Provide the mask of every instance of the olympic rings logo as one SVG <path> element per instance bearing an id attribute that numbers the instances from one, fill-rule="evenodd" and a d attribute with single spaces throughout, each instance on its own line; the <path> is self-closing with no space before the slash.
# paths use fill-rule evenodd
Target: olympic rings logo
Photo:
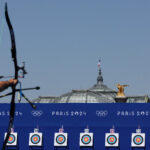
<path id="1" fill-rule="evenodd" d="M 97 110 L 96 113 L 97 116 L 100 117 L 106 117 L 108 115 L 108 111 L 106 110 Z"/>
<path id="2" fill-rule="evenodd" d="M 31 111 L 32 116 L 37 117 L 38 117 L 42 116 L 43 112 L 44 111 L 38 110 L 40 111 Z"/>

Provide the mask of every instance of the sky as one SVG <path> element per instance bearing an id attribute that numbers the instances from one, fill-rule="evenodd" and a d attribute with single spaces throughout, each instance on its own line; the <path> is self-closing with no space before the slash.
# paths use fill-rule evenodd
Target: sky
<path id="1" fill-rule="evenodd" d="M 125 90 L 126 95 L 150 95 L 150 69 L 149 65 L 150 47 L 150 1 L 134 0 L 127 0 L 123 1 L 117 0 L 46 0 L 31 0 L 7 0 L 9 15 L 15 32 L 18 62 L 21 65 L 24 60 L 26 63 L 26 69 L 28 73 L 24 79 L 20 79 L 23 88 L 38 86 L 42 87 L 40 91 L 28 91 L 24 94 L 31 100 L 39 97 L 40 96 L 57 96 L 70 91 L 73 89 L 87 89 L 93 86 L 96 82 L 98 71 L 97 64 L 100 57 L 101 61 L 102 74 L 106 85 L 117 91 L 116 85 L 117 83 L 130 85 Z M 4 6 L 5 0 L 0 0 L 0 69 L 0 75 L 13 75 L 14 73 L 13 63 L 11 57 L 10 47 L 11 47 L 9 31 L 4 16 Z M 10 97 L 5 98 L 1 101 L 10 101 Z M 10 91 L 8 90 L 0 94 L 8 93 Z"/>

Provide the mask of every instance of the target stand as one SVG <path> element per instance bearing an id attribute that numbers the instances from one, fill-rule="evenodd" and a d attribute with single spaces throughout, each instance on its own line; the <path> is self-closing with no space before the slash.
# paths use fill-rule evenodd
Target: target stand
<path id="1" fill-rule="evenodd" d="M 106 150 L 108 150 L 110 148 L 114 148 L 120 150 L 119 141 L 119 133 L 106 133 L 105 136 L 105 146 Z"/>
<path id="2" fill-rule="evenodd" d="M 145 142 L 145 133 L 132 133 L 131 141 L 131 145 L 132 149 L 133 150 L 136 148 L 137 149 L 144 149 L 145 150 L 146 149 Z"/>
<path id="3" fill-rule="evenodd" d="M 32 150 L 43 150 L 43 134 L 37 131 L 40 131 L 38 129 L 34 129 L 34 133 L 30 133 L 29 136 L 29 149 Z"/>
<path id="4" fill-rule="evenodd" d="M 11 149 L 15 150 L 18 150 L 19 149 L 18 146 L 18 137 L 17 139 L 18 135 L 16 132 L 11 132 L 7 143 L 6 146 L 6 150 L 11 150 L 9 149 L 13 150 Z M 7 131 L 4 136 L 4 141 L 7 135 Z"/>
<path id="5" fill-rule="evenodd" d="M 55 133 L 54 138 L 54 149 L 56 150 L 60 148 L 63 149 L 61 148 L 65 149 L 69 149 L 68 144 L 68 133 L 62 133 L 58 132 L 60 133 Z"/>

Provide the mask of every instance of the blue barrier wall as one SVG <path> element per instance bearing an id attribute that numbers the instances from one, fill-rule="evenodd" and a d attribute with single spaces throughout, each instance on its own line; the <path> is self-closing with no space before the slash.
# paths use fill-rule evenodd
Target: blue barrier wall
<path id="1" fill-rule="evenodd" d="M 44 150 L 50 150 L 54 149 L 54 133 L 57 132 L 62 125 L 64 126 L 64 130 L 68 133 L 69 141 L 69 149 L 74 150 L 80 150 L 79 143 L 79 136 L 81 131 L 82 133 L 84 129 L 88 124 L 90 131 L 94 133 L 94 150 L 101 150 L 105 149 L 105 133 L 108 133 L 110 128 L 114 125 L 116 130 L 120 135 L 120 150 L 127 150 L 131 149 L 131 133 L 135 132 L 135 131 L 139 124 L 143 132 L 146 133 L 146 150 L 150 150 L 150 104 L 117 104 L 37 104 L 37 109 L 33 110 L 28 104 L 16 104 L 16 110 L 15 115 L 14 128 L 15 132 L 18 132 L 18 138 L 19 150 L 25 150 L 29 149 L 28 143 L 29 139 L 29 133 L 33 131 L 35 127 L 39 127 L 40 132 L 43 132 L 44 144 Z M 7 130 L 9 118 L 9 110 L 10 104 L 0 104 L 0 147 L 2 147 L 3 142 L 4 138 L 4 134 Z"/>

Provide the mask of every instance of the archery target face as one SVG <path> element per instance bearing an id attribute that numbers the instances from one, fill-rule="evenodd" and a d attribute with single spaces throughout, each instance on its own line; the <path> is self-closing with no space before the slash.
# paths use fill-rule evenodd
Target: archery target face
<path id="1" fill-rule="evenodd" d="M 85 147 L 88 146 L 86 147 L 93 146 L 93 133 L 80 133 L 80 146 L 83 146 Z"/>
<path id="2" fill-rule="evenodd" d="M 42 133 L 38 133 L 40 132 L 36 133 L 30 133 L 29 138 L 29 146 L 42 146 Z"/>
<path id="3" fill-rule="evenodd" d="M 61 146 L 59 147 L 63 146 L 67 146 L 68 134 L 66 133 L 55 133 L 54 138 L 54 146 Z"/>
<path id="4" fill-rule="evenodd" d="M 17 146 L 17 133 L 11 133 L 9 137 L 8 141 L 6 145 L 9 146 Z M 7 133 L 5 133 L 5 135 L 4 140 L 6 137 Z"/>
<path id="5" fill-rule="evenodd" d="M 145 133 L 132 133 L 131 146 L 132 147 L 145 147 Z"/>
<path id="6" fill-rule="evenodd" d="M 119 147 L 119 133 L 106 133 L 105 136 L 105 146 L 108 147 Z"/>

